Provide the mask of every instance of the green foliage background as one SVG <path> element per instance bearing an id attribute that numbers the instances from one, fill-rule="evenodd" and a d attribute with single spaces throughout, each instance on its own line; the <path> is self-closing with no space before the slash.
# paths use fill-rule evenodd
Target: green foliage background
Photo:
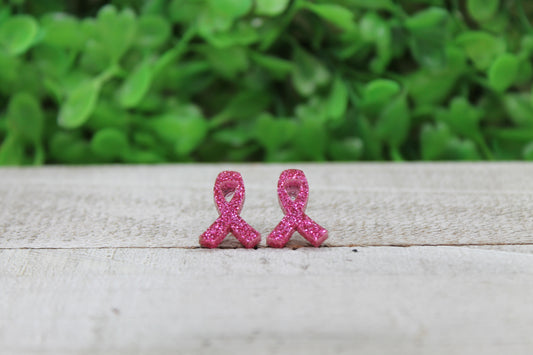
<path id="1" fill-rule="evenodd" d="M 533 95 L 532 90 L 533 2 L 516 0 L 329 0 L 118 0 L 114 1 L 2 0 L 0 10 L 0 166 L 50 163 L 83 164 L 110 162 L 149 163 L 176 161 L 418 160 L 481 160 L 533 159 Z"/>

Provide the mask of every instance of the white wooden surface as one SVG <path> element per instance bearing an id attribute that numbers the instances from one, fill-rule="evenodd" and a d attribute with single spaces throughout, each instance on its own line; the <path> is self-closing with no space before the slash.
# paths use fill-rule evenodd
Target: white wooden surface
<path id="1" fill-rule="evenodd" d="M 311 187 L 308 214 L 330 230 L 329 247 L 311 248 L 300 238 L 290 244 L 300 248 L 244 250 L 230 239 L 219 250 L 198 249 L 197 237 L 217 215 L 212 200 L 213 181 L 220 170 L 233 169 L 242 172 L 248 193 L 242 216 L 265 235 L 281 217 L 275 191 L 276 178 L 286 165 L 194 165 L 147 167 L 55 167 L 0 170 L 0 354 L 160 354 L 193 353 L 234 354 L 355 354 L 533 354 L 533 164 L 509 163 L 504 164 L 367 164 L 291 165 L 305 170 Z"/>
<path id="2" fill-rule="evenodd" d="M 307 214 L 330 230 L 329 246 L 364 245 L 447 245 L 470 244 L 533 244 L 533 164 L 510 163 L 498 164 L 480 164 L 399 164 L 259 165 L 194 165 L 147 167 L 138 166 L 130 167 L 0 169 L 0 199 L 4 207 L 0 212 L 1 247 L 65 248 L 80 247 L 198 247 L 197 238 L 217 216 L 213 200 L 212 188 L 217 174 L 226 168 L 242 172 L 246 189 L 246 200 L 242 216 L 263 234 L 267 235 L 283 215 L 277 203 L 276 186 L 280 172 L 288 167 L 303 168 L 311 185 Z"/>

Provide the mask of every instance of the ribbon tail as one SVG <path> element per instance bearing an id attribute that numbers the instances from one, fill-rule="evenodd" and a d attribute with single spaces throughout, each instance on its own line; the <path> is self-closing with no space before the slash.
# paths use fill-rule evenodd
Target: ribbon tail
<path id="1" fill-rule="evenodd" d="M 230 229 L 233 234 L 245 248 L 252 248 L 256 246 L 260 241 L 261 237 L 259 232 L 252 227 L 240 216 L 236 216 L 236 217 L 231 224 Z"/>
<path id="2" fill-rule="evenodd" d="M 201 246 L 209 248 L 216 248 L 220 244 L 230 231 L 229 224 L 225 223 L 220 216 L 199 238 L 199 242 Z"/>
<path id="3" fill-rule="evenodd" d="M 328 231 L 310 218 L 306 215 L 304 215 L 303 219 L 298 225 L 296 229 L 300 234 L 314 246 L 316 247 L 320 246 L 321 243 L 328 238 Z"/>
<path id="4" fill-rule="evenodd" d="M 281 248 L 285 246 L 296 229 L 294 224 L 288 216 L 285 216 L 274 229 L 267 238 L 267 242 L 268 246 L 272 247 Z"/>

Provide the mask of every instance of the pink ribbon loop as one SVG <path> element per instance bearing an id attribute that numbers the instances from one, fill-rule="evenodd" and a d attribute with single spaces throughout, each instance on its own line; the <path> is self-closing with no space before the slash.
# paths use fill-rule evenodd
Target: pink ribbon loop
<path id="1" fill-rule="evenodd" d="M 257 245 L 260 240 L 260 234 L 245 221 L 239 215 L 243 207 L 245 196 L 244 182 L 240 173 L 233 171 L 223 171 L 217 176 L 214 187 L 214 198 L 216 207 L 220 215 L 210 227 L 200 236 L 199 241 L 201 246 L 210 248 L 214 248 L 218 246 L 230 232 L 247 248 L 251 248 Z M 227 201 L 226 197 L 233 194 L 231 200 Z"/>
<path id="2" fill-rule="evenodd" d="M 310 218 L 305 214 L 309 193 L 309 188 L 307 180 L 303 171 L 295 169 L 290 169 L 282 172 L 278 181 L 278 199 L 285 216 L 270 234 L 267 239 L 267 244 L 272 247 L 284 247 L 291 237 L 294 232 L 297 231 L 316 248 L 328 237 L 328 231 Z"/>

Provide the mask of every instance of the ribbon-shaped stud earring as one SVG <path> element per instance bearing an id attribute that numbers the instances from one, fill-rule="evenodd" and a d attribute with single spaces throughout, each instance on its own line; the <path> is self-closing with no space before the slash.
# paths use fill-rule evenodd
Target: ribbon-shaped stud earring
<path id="1" fill-rule="evenodd" d="M 217 247 L 230 232 L 247 248 L 251 248 L 257 245 L 260 241 L 260 233 L 253 228 L 239 216 L 243 206 L 245 197 L 244 183 L 240 173 L 233 171 L 223 171 L 217 176 L 214 187 L 214 198 L 217 209 L 220 215 L 210 227 L 200 236 L 199 241 L 201 246 L 211 248 Z M 227 201 L 226 197 L 230 197 L 233 193 L 231 199 Z"/>
<path id="2" fill-rule="evenodd" d="M 314 246 L 317 247 L 328 237 L 328 231 L 315 222 L 305 214 L 309 192 L 309 188 L 307 180 L 303 171 L 295 169 L 290 169 L 282 172 L 278 181 L 278 186 L 277 190 L 280 205 L 285 215 L 284 217 L 267 238 L 267 244 L 271 247 L 275 247 L 279 248 L 284 247 L 291 237 L 294 232 L 297 231 Z"/>

